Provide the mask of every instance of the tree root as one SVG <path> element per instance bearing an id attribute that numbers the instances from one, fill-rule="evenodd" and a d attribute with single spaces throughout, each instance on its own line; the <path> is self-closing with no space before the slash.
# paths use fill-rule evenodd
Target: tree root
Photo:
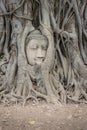
<path id="1" fill-rule="evenodd" d="M 84 101 L 78 100 L 72 97 L 67 96 L 67 100 L 68 99 L 76 103 L 82 103 L 87 104 L 87 101 Z"/>

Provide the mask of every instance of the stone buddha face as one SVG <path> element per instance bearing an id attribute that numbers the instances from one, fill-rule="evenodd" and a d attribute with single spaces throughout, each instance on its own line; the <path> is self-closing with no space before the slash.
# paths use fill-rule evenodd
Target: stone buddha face
<path id="1" fill-rule="evenodd" d="M 48 46 L 48 42 L 46 38 L 43 38 L 45 37 L 41 35 L 40 37 L 40 34 L 36 36 L 34 38 L 34 35 L 30 41 L 29 39 L 29 42 L 27 44 L 26 51 L 27 59 L 30 65 L 36 65 L 34 64 L 39 65 L 40 65 L 44 62 L 46 55 Z"/>

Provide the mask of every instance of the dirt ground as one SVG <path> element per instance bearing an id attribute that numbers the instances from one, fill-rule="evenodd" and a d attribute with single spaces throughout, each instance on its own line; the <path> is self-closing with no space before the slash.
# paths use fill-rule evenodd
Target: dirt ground
<path id="1" fill-rule="evenodd" d="M 18 104 L 17 105 L 9 106 L 0 105 L 0 130 L 87 130 L 87 105 L 82 104 L 76 105 L 78 104 L 59 105 L 48 104 L 44 103 L 38 104 L 30 103 L 24 107 Z"/>

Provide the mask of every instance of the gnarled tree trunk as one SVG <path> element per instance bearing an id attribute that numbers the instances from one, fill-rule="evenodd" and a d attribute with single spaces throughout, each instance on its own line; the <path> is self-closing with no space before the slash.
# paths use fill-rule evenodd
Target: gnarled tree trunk
<path id="1" fill-rule="evenodd" d="M 6 1 L 4 0 L 0 0 L 0 101 L 4 103 L 9 103 L 22 102 L 25 104 L 27 100 L 32 99 L 38 102 L 40 98 L 52 103 L 64 103 L 68 102 L 87 103 L 87 43 L 86 45 L 87 39 L 87 1 L 75 0 L 11 0 Z"/>

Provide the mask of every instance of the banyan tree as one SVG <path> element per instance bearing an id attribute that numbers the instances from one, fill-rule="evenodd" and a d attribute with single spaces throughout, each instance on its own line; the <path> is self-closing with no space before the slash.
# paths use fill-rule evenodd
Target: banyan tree
<path id="1" fill-rule="evenodd" d="M 9 104 L 10 103 L 22 102 L 24 105 L 28 101 L 32 100 L 37 102 L 41 99 L 51 103 L 66 103 L 70 102 L 81 103 L 87 103 L 87 0 L 0 0 L 0 102 Z"/>

